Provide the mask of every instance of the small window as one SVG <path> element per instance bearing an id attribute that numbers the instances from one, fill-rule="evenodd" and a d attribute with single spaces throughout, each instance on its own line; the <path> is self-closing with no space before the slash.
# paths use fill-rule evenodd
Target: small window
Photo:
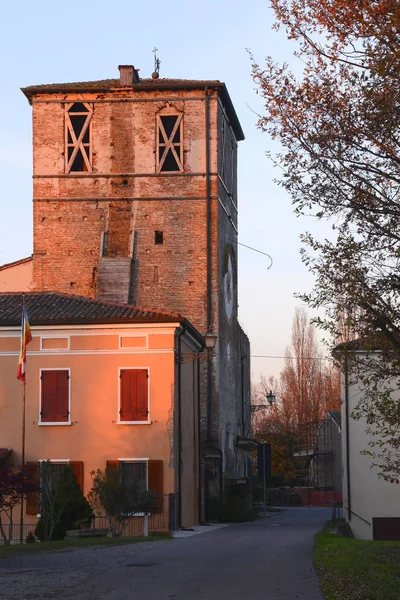
<path id="1" fill-rule="evenodd" d="M 65 170 L 67 174 L 74 172 L 92 172 L 91 137 L 91 120 L 93 113 L 93 109 L 89 104 L 77 102 L 71 105 L 66 105 L 65 120 L 65 132 L 66 138 L 65 142 L 66 148 L 65 147 L 66 166 Z"/>
<path id="2" fill-rule="evenodd" d="M 69 398 L 69 370 L 43 370 L 41 373 L 41 394 L 40 417 L 40 423 L 70 423 Z"/>
<path id="3" fill-rule="evenodd" d="M 157 172 L 179 172 L 183 171 L 183 151 L 182 146 L 183 114 L 169 114 L 167 115 L 157 115 Z"/>
<path id="4" fill-rule="evenodd" d="M 163 460 L 152 460 L 130 459 L 125 459 L 107 461 L 106 470 L 119 470 L 119 481 L 134 485 L 138 491 L 149 491 L 154 493 L 156 498 L 154 512 L 163 513 Z"/>
<path id="5" fill-rule="evenodd" d="M 133 486 L 139 491 L 147 491 L 147 461 L 143 461 L 127 462 L 121 461 L 120 466 L 121 481 L 125 483 Z"/>
<path id="6" fill-rule="evenodd" d="M 120 374 L 120 397 L 119 422 L 148 422 L 149 416 L 148 387 L 149 378 L 147 369 L 121 369 Z"/>
<path id="7" fill-rule="evenodd" d="M 70 467 L 76 478 L 82 492 L 83 492 L 83 469 L 84 465 L 82 461 L 71 461 L 67 460 L 63 461 L 50 459 L 37 462 L 28 462 L 26 466 L 28 483 L 32 485 L 37 490 L 29 492 L 26 496 L 26 514 L 33 515 L 38 515 L 40 512 L 40 502 L 46 488 L 47 496 L 51 495 L 56 492 L 57 488 L 63 476 L 64 471 L 66 467 Z"/>
<path id="8" fill-rule="evenodd" d="M 102 257 L 107 257 L 108 249 L 108 231 L 104 231 L 102 235 L 101 254 Z"/>
<path id="9" fill-rule="evenodd" d="M 161 231 L 155 231 L 155 243 L 156 245 L 160 245 L 163 244 L 163 232 Z"/>

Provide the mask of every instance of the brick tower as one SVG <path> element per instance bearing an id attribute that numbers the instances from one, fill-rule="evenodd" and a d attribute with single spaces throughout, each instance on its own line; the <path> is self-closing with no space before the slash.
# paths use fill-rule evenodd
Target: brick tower
<path id="1" fill-rule="evenodd" d="M 237 320 L 237 144 L 244 136 L 225 84 L 220 82 L 165 79 L 141 79 L 132 65 L 120 65 L 119 78 L 97 81 L 30 86 L 22 90 L 33 107 L 33 205 L 34 225 L 33 288 L 38 291 L 50 290 L 177 311 L 188 317 L 201 333 L 216 335 L 216 346 L 202 363 L 202 399 L 201 416 L 202 454 L 207 495 L 218 493 L 223 480 L 235 480 L 249 475 L 250 395 L 249 343 Z"/>

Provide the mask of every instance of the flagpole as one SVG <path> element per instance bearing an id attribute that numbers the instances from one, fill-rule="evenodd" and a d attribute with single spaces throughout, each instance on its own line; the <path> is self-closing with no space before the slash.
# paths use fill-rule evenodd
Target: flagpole
<path id="1" fill-rule="evenodd" d="M 22 387 L 22 467 L 26 466 L 25 465 L 25 414 L 26 396 L 26 382 L 24 379 Z M 20 510 L 20 543 L 22 546 L 23 540 L 23 535 L 24 513 L 24 498 L 22 493 L 21 497 Z"/>
<path id="2" fill-rule="evenodd" d="M 25 295 L 22 293 L 22 307 L 21 330 L 21 346 L 18 366 L 17 377 L 22 383 L 22 434 L 21 455 L 22 469 L 25 465 L 25 453 L 26 421 L 26 346 L 32 339 L 30 328 L 25 305 Z M 22 491 L 21 495 L 20 510 L 20 545 L 23 541 L 24 509 L 24 495 Z"/>

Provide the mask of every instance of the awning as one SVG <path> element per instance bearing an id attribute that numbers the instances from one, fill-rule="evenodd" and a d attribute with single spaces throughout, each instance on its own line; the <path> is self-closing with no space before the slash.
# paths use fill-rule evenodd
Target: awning
<path id="1" fill-rule="evenodd" d="M 245 438 L 237 436 L 237 447 L 241 449 L 249 451 L 253 451 L 257 449 L 259 445 L 259 441 L 258 443 L 255 439 L 249 438 Z"/>

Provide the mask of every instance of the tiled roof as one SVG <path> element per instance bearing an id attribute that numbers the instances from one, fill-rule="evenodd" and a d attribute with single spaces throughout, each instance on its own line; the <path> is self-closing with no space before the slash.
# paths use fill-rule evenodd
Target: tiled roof
<path id="1" fill-rule="evenodd" d="M 21 265 L 32 261 L 33 260 L 32 256 L 30 256 L 13 262 L 1 265 L 0 266 L 0 271 L 3 270 Z"/>
<path id="2" fill-rule="evenodd" d="M 244 139 L 244 134 L 232 102 L 226 87 L 225 83 L 218 80 L 199 80 L 185 79 L 163 78 L 156 79 L 148 78 L 140 79 L 139 83 L 135 83 L 131 86 L 121 86 L 119 78 L 92 81 L 61 83 L 41 84 L 28 86 L 21 89 L 30 102 L 34 94 L 47 93 L 55 93 L 62 92 L 66 93 L 83 92 L 104 92 L 120 90 L 131 90 L 135 92 L 145 91 L 168 90 L 184 90 L 203 89 L 207 86 L 218 89 L 236 136 L 239 141 Z"/>
<path id="3" fill-rule="evenodd" d="M 27 293 L 0 293 L 0 326 L 19 326 L 21 322 L 22 298 L 24 294 L 29 320 L 31 325 L 57 325 L 80 324 L 113 323 L 128 323 L 187 322 L 185 318 L 178 313 L 169 312 L 153 308 L 144 308 L 131 305 L 96 300 L 80 296 L 48 292 L 29 292 Z"/>
<path id="4" fill-rule="evenodd" d="M 330 410 L 329 409 L 328 414 L 339 428 L 340 430 L 341 426 L 341 412 L 338 410 Z"/>
<path id="5" fill-rule="evenodd" d="M 91 81 L 43 84 L 28 86 L 21 89 L 24 93 L 44 91 L 50 90 L 50 91 L 70 89 L 85 89 L 89 90 L 94 89 L 109 90 L 121 87 L 119 78 L 106 79 Z M 202 80 L 184 79 L 162 78 L 156 79 L 146 78 L 139 81 L 140 82 L 127 87 L 140 90 L 150 87 L 154 89 L 164 89 L 179 86 L 185 89 L 195 88 L 208 86 L 215 87 L 221 87 L 225 84 L 218 80 Z"/>
<path id="6" fill-rule="evenodd" d="M 361 352 L 366 353 L 379 351 L 384 352 L 389 352 L 396 348 L 394 345 L 383 332 L 377 331 L 368 337 L 360 338 L 339 344 L 334 348 L 332 353 L 334 356 L 338 356 L 342 353 L 350 352 L 349 353 L 355 352 L 353 353 Z M 396 337 L 394 333 L 391 334 Z"/>

